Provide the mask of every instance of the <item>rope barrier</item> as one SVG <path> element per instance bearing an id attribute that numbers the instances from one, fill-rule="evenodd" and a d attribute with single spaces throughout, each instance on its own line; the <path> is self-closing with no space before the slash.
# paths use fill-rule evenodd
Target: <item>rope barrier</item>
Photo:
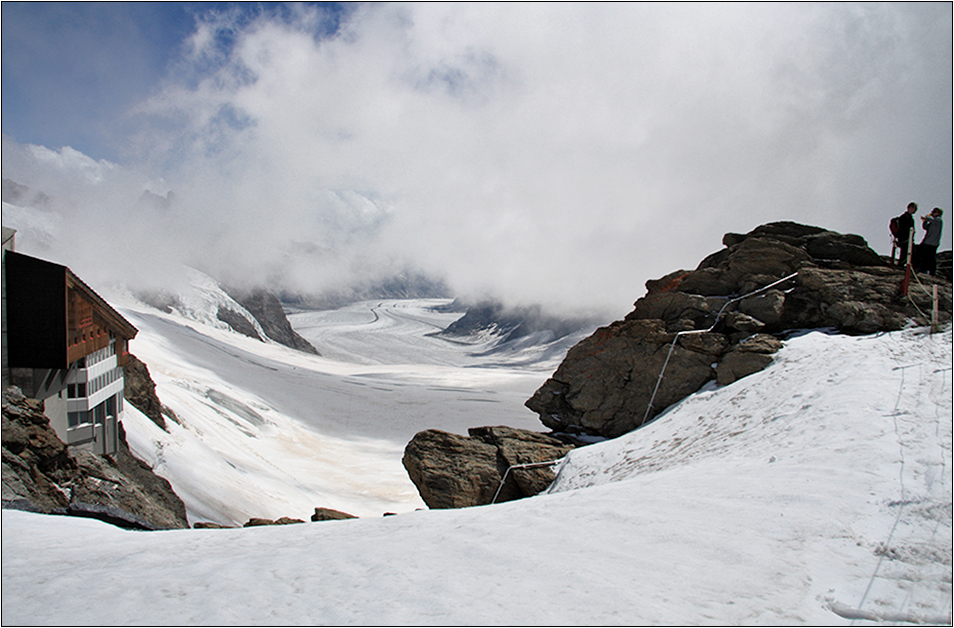
<path id="1" fill-rule="evenodd" d="M 924 291 L 932 297 L 932 313 L 930 318 L 931 322 L 932 333 L 938 332 L 938 304 L 937 285 L 932 286 L 932 290 L 929 291 L 927 287 L 921 281 L 916 272 L 911 272 L 909 276 L 913 276 L 916 282 Z M 908 290 L 902 290 L 903 296 L 906 296 L 912 305 L 923 318 L 928 318 L 928 315 L 923 312 L 914 301 Z M 906 275 L 905 280 L 909 279 Z"/>
<path id="2" fill-rule="evenodd" d="M 799 274 L 796 272 L 756 290 L 728 300 L 716 315 L 716 319 L 708 329 L 702 330 L 690 330 L 679 332 L 674 337 L 647 408 L 643 423 L 645 423 L 667 366 L 679 336 L 694 333 L 707 333 L 714 329 L 728 306 L 737 301 L 753 296 L 770 289 L 794 278 Z M 537 463 L 531 463 L 509 466 L 502 477 L 491 503 L 495 503 L 510 473 L 514 469 L 550 466 L 560 463 L 560 467 L 553 482 L 547 490 L 548 494 L 559 477 L 569 456 L 565 456 L 555 460 Z"/>
<path id="3" fill-rule="evenodd" d="M 901 414 L 900 408 L 906 382 L 906 369 L 915 367 L 919 365 L 898 365 L 893 370 L 901 372 L 898 393 L 892 413 L 894 429 L 900 450 L 899 487 L 901 496 L 895 503 L 898 507 L 897 515 L 885 542 L 881 546 L 882 550 L 864 593 L 857 607 L 852 608 L 832 602 L 828 604 L 831 611 L 844 618 L 853 620 L 881 621 L 926 624 L 950 625 L 952 616 L 949 599 L 947 615 L 928 616 L 918 613 L 913 613 L 905 610 L 912 596 L 913 589 L 909 589 L 897 610 L 877 610 L 873 611 L 863 610 L 864 605 L 885 559 L 889 552 L 892 540 L 897 530 L 906 505 L 914 502 L 908 499 L 908 492 L 904 481 L 905 465 L 905 442 L 898 424 L 898 418 Z M 940 516 L 936 521 L 928 543 L 933 543 L 941 524 Z M 946 468 L 946 460 L 942 454 L 941 459 L 941 467 Z M 936 419 L 940 421 L 939 410 L 935 408 Z M 949 369 L 935 369 L 935 374 Z M 947 476 L 946 471 L 942 471 L 942 478 Z M 944 444 L 938 443 L 942 448 Z"/>
<path id="4" fill-rule="evenodd" d="M 509 466 L 505 472 L 500 482 L 493 498 L 490 504 L 495 504 L 511 470 L 515 469 L 540 467 L 549 466 L 565 461 L 566 457 L 554 460 L 536 463 L 528 463 Z"/>
<path id="5" fill-rule="evenodd" d="M 904 456 L 904 446 L 898 429 L 897 418 L 905 383 L 905 369 L 909 367 L 900 366 L 893 370 L 901 370 L 901 379 L 899 386 L 898 394 L 892 414 L 895 433 L 901 447 L 900 456 L 899 482 L 900 486 L 900 498 L 897 502 L 899 506 L 895 521 L 883 546 L 884 550 L 881 554 L 864 593 L 858 605 L 858 613 L 863 606 L 877 576 L 898 525 L 906 504 L 906 491 L 904 480 L 905 461 Z"/>
<path id="6" fill-rule="evenodd" d="M 829 603 L 829 610 L 845 619 L 885 622 L 899 622 L 923 625 L 949 625 L 951 621 L 951 615 L 928 616 L 920 614 L 907 612 L 880 612 L 864 611 L 860 609 L 852 609 L 836 603 Z"/>
<path id="7" fill-rule="evenodd" d="M 712 331 L 718 324 L 723 314 L 728 306 L 733 303 L 752 296 L 759 294 L 796 277 L 799 273 L 796 272 L 763 287 L 749 293 L 728 300 L 719 311 L 716 316 L 715 320 L 709 328 L 704 330 L 689 330 L 677 332 L 674 337 L 656 383 L 641 424 L 644 425 L 647 421 L 653 406 L 654 401 L 677 341 L 683 335 L 707 333 Z"/>

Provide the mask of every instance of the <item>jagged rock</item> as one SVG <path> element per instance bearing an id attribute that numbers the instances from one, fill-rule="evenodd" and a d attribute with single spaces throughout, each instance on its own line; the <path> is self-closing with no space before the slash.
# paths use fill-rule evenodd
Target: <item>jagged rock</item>
<path id="1" fill-rule="evenodd" d="M 952 279 L 952 250 L 942 251 L 937 253 L 937 275 L 951 283 Z"/>
<path id="2" fill-rule="evenodd" d="M 862 237 L 789 222 L 764 224 L 747 234 L 726 234 L 723 240 L 726 248 L 706 257 L 694 271 L 679 270 L 646 284 L 648 292 L 625 319 L 600 329 L 571 349 L 553 376 L 525 403 L 553 430 L 615 437 L 633 429 L 714 378 L 722 386 L 766 367 L 781 344 L 769 334 L 803 328 L 835 328 L 848 334 L 898 330 L 911 322 L 928 325 L 931 306 L 930 289 L 937 285 L 940 295 L 940 324 L 951 322 L 952 296 L 950 281 L 918 275 L 906 298 L 899 294 L 903 273 L 869 248 Z M 712 329 L 706 333 L 680 335 L 661 381 L 659 377 L 675 332 Z M 794 279 L 736 302 L 735 298 L 769 286 L 797 272 Z M 658 380 L 660 384 L 651 408 L 647 408 Z"/>
<path id="3" fill-rule="evenodd" d="M 164 430 L 166 429 L 162 405 L 155 391 L 156 385 L 150 375 L 147 365 L 140 360 L 134 355 L 130 354 L 123 368 L 124 374 L 124 398 Z"/>
<path id="4" fill-rule="evenodd" d="M 133 457 L 128 448 L 123 429 L 119 433 L 119 450 L 113 456 L 100 456 L 84 451 L 72 451 L 56 436 L 38 402 L 24 398 L 17 388 L 9 388 L 3 392 L 2 418 L 3 452 L 2 488 L 4 507 L 18 507 L 28 502 L 38 512 L 93 516 L 113 523 L 142 528 L 188 528 L 185 507 L 166 480 L 155 475 L 148 466 Z"/>
<path id="5" fill-rule="evenodd" d="M 506 484 L 500 487 L 509 466 L 550 461 L 561 458 L 573 447 L 543 434 L 501 426 L 470 429 L 467 437 L 436 430 L 426 430 L 417 434 L 406 446 L 403 463 L 425 503 L 432 509 L 465 507 L 492 503 L 496 494 L 498 502 L 534 495 L 547 488 L 554 478 L 551 470 L 545 468 L 517 469 L 508 475 Z"/>
<path id="6" fill-rule="evenodd" d="M 257 518 L 253 517 L 246 522 L 243 527 L 254 527 L 259 526 L 274 525 L 274 520 L 262 518 Z"/>
<path id="7" fill-rule="evenodd" d="M 72 502 L 62 513 L 70 516 L 92 518 L 120 527 L 129 529 L 148 530 L 167 529 L 166 527 L 160 526 L 144 520 L 120 508 L 98 504 L 89 504 L 81 502 Z"/>
<path id="8" fill-rule="evenodd" d="M 358 518 L 355 516 L 341 511 L 320 507 L 316 507 L 314 513 L 311 517 L 311 521 L 315 522 L 320 521 L 339 520 Z"/>
<path id="9" fill-rule="evenodd" d="M 227 288 L 228 294 L 246 309 L 258 321 L 266 335 L 273 340 L 286 346 L 308 353 L 320 355 L 318 351 L 305 339 L 292 329 L 278 297 L 264 289 L 245 291 L 233 288 Z"/>
<path id="10" fill-rule="evenodd" d="M 791 222 L 781 221 L 758 226 L 747 234 L 726 234 L 723 239 L 723 245 L 730 248 L 750 238 L 764 238 L 786 243 L 794 247 L 803 249 L 815 260 L 840 260 L 855 266 L 879 266 L 885 263 L 878 254 L 869 248 L 863 237 L 853 234 L 842 234 L 817 227 Z"/>
<path id="11" fill-rule="evenodd" d="M 680 291 L 667 291 L 651 293 L 637 302 L 635 310 L 627 316 L 625 320 L 652 319 L 664 320 L 668 323 L 679 321 L 681 326 L 685 326 L 684 321 L 690 321 L 689 329 L 693 329 L 702 324 L 720 309 L 725 300 L 712 299 L 696 294 L 690 294 Z M 673 329 L 671 325 L 667 324 L 667 331 L 674 332 L 682 329 Z"/>

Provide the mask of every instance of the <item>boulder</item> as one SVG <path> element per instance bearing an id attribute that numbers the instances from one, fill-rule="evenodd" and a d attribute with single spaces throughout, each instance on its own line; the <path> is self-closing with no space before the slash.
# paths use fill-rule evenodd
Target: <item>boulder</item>
<path id="1" fill-rule="evenodd" d="M 745 333 L 750 333 L 755 332 L 765 327 L 765 323 L 750 315 L 740 312 L 730 312 L 725 318 L 726 326 L 733 330 Z"/>
<path id="2" fill-rule="evenodd" d="M 315 507 L 314 513 L 311 517 L 311 522 L 334 520 L 354 519 L 356 516 L 341 511 L 320 507 Z"/>
<path id="3" fill-rule="evenodd" d="M 908 296 L 902 298 L 899 288 L 904 272 L 888 267 L 869 267 L 860 269 L 840 270 L 820 268 L 806 268 L 798 275 L 796 287 L 786 297 L 781 324 L 788 328 L 834 327 L 846 333 L 863 334 L 901 329 L 909 323 L 928 324 L 932 303 L 930 291 L 936 284 L 939 291 L 939 319 L 942 324 L 951 321 L 951 283 L 944 280 L 926 276 L 918 276 L 917 282 L 912 281 Z"/>
<path id="4" fill-rule="evenodd" d="M 499 457 L 508 468 L 520 465 L 538 465 L 563 458 L 574 447 L 548 435 L 504 426 L 470 428 L 468 432 L 470 436 L 497 447 Z M 556 477 L 551 466 L 532 466 L 534 467 L 515 468 L 508 474 L 496 501 L 506 501 L 539 494 L 547 489 Z"/>
<path id="5" fill-rule="evenodd" d="M 194 529 L 231 529 L 233 526 L 228 526 L 212 522 L 196 522 L 193 526 Z"/>
<path id="6" fill-rule="evenodd" d="M 417 488 L 422 499 L 429 508 L 456 508 L 490 503 L 502 478 L 502 471 L 498 468 L 497 448 L 478 440 L 434 429 L 417 433 L 406 446 L 402 462 L 410 478 Z"/>
<path id="7" fill-rule="evenodd" d="M 543 463 L 562 458 L 572 447 L 555 438 L 539 433 L 502 426 L 471 428 L 467 437 L 438 430 L 426 430 L 417 434 L 406 446 L 403 463 L 428 508 L 454 508 L 488 504 L 494 502 L 507 501 L 533 495 L 545 490 L 555 477 L 548 467 L 516 469 L 508 473 L 510 466 Z"/>
<path id="8" fill-rule="evenodd" d="M 785 299 L 785 293 L 779 290 L 768 290 L 766 292 L 743 299 L 739 302 L 738 311 L 754 318 L 773 328 L 781 322 Z"/>
<path id="9" fill-rule="evenodd" d="M 616 437 L 642 424 L 662 367 L 667 364 L 666 375 L 660 383 L 653 406 L 660 410 L 691 393 L 716 376 L 713 367 L 728 342 L 722 334 L 695 334 L 682 336 L 669 355 L 669 350 L 675 335 L 666 332 L 664 320 L 637 320 L 619 322 L 601 329 L 571 349 L 557 371 L 526 403 L 527 407 L 538 413 L 543 424 L 553 430 Z M 649 418 L 659 411 L 649 410 Z"/>

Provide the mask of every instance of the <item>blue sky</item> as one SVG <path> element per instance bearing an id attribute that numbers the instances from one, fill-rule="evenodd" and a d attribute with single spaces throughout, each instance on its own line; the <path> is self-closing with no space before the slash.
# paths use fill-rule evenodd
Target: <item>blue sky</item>
<path id="1" fill-rule="evenodd" d="M 61 241 L 60 261 L 104 275 L 124 271 L 138 279 L 170 276 L 160 261 L 185 261 L 217 276 L 315 290 L 364 279 L 408 265 L 441 277 L 461 294 L 493 293 L 513 301 L 600 307 L 618 313 L 627 311 L 647 280 L 690 266 L 720 247 L 724 232 L 746 232 L 769 221 L 790 220 L 863 236 L 879 253 L 890 253 L 887 223 L 913 199 L 924 208 L 952 208 L 952 5 L 948 3 L 424 3 L 396 4 L 2 3 L 3 174 L 54 199 L 68 232 L 88 235 Z M 107 236 L 128 263 L 102 266 L 97 241 Z M 143 210 L 143 191 L 176 197 L 163 214 Z M 951 229 L 946 227 L 941 248 L 951 247 Z"/>
<path id="2" fill-rule="evenodd" d="M 136 103 L 158 92 L 164 79 L 175 79 L 175 65 L 189 36 L 195 31 L 197 20 L 216 14 L 230 13 L 250 20 L 261 13 L 282 13 L 282 5 L 251 3 L 198 2 L 2 2 L 2 132 L 20 142 L 56 147 L 67 145 L 97 159 L 121 159 L 125 134 L 129 129 L 128 112 Z M 333 32 L 344 9 L 328 4 L 326 28 Z M 229 44 L 223 33 L 222 47 Z"/>
<path id="3" fill-rule="evenodd" d="M 3 2 L 2 7 L 2 44 L 3 132 L 19 141 L 51 146 L 69 145 L 94 157 L 116 159 L 117 129 L 113 126 L 135 102 L 146 97 L 156 89 L 177 49 L 195 26 L 189 4 L 173 3 L 143 3 Z"/>

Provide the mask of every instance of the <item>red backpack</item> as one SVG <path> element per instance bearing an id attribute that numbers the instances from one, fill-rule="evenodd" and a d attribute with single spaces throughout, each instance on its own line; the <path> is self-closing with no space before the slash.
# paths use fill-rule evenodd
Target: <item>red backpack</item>
<path id="1" fill-rule="evenodd" d="M 894 240 L 900 239 L 901 235 L 901 230 L 900 226 L 899 217 L 894 217 L 890 219 L 889 225 L 889 229 L 892 236 Z"/>

